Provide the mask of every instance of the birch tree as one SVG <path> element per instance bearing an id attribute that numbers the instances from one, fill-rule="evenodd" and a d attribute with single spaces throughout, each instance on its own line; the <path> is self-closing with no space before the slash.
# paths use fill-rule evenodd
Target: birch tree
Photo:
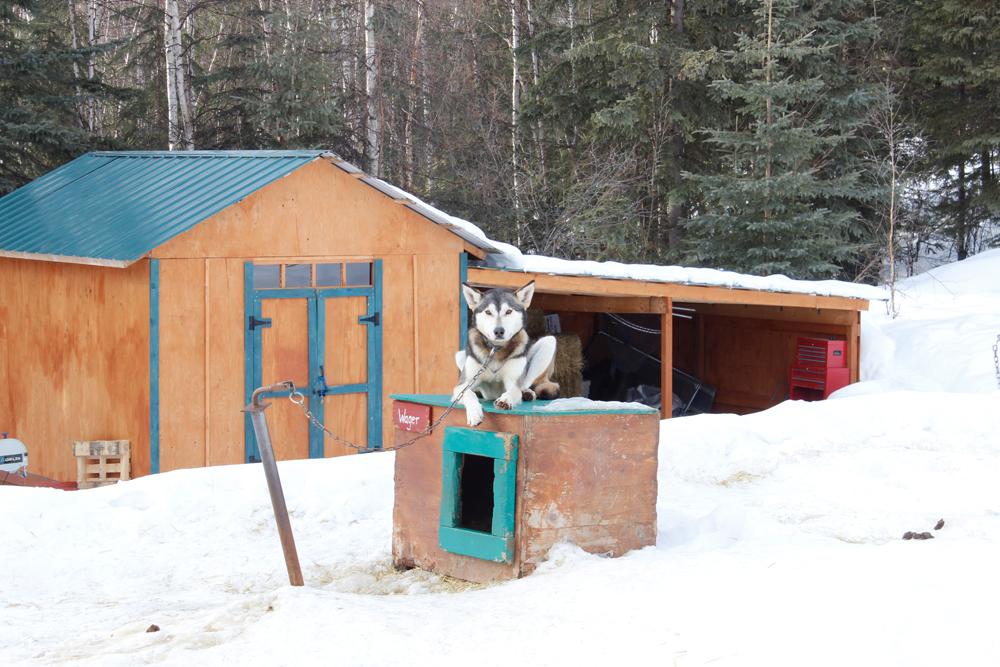
<path id="1" fill-rule="evenodd" d="M 167 103 L 168 109 L 168 150 L 194 150 L 192 114 L 188 99 L 189 86 L 186 81 L 186 73 L 183 60 L 180 8 L 178 0 L 165 0 L 164 9 L 164 39 Z"/>
<path id="2" fill-rule="evenodd" d="M 373 176 L 380 177 L 382 171 L 381 164 L 381 121 L 379 100 L 379 64 L 375 22 L 376 0 L 364 0 L 365 67 L 366 71 L 366 82 L 365 91 L 367 103 L 366 134 L 366 152 L 368 160 L 368 168 Z"/>

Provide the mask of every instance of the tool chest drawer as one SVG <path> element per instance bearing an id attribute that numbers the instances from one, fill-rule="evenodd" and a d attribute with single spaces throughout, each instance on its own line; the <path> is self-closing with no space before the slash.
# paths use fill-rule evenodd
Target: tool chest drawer
<path id="1" fill-rule="evenodd" d="M 805 338 L 797 338 L 796 365 L 803 366 L 833 368 L 843 368 L 847 367 L 846 358 L 846 341 Z"/>

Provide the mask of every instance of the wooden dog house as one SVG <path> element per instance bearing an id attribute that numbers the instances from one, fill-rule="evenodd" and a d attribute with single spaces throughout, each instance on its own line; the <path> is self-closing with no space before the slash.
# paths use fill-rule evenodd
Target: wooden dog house
<path id="1" fill-rule="evenodd" d="M 552 401 L 527 402 L 510 411 L 499 411 L 488 401 L 483 401 L 484 421 L 475 428 L 467 428 L 465 410 L 460 407 L 444 416 L 451 396 L 394 395 L 397 411 L 418 414 L 421 405 L 430 409 L 414 427 L 409 424 L 395 430 L 397 446 L 443 416 L 444 420 L 427 437 L 396 452 L 392 551 L 396 567 L 416 567 L 476 582 L 498 581 L 529 575 L 557 542 L 574 543 L 589 552 L 614 557 L 656 543 L 657 457 L 660 419 L 655 409 L 599 407 L 562 412 L 549 411 Z"/>

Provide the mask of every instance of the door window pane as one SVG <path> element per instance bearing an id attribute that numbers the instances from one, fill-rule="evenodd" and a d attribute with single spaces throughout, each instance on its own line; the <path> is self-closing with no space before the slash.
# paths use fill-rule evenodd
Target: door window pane
<path id="1" fill-rule="evenodd" d="M 372 284 L 371 275 L 372 263 L 346 263 L 346 286 L 368 286 Z"/>
<path id="2" fill-rule="evenodd" d="M 316 264 L 316 287 L 339 287 L 341 284 L 341 263 Z"/>
<path id="3" fill-rule="evenodd" d="M 253 270 L 253 285 L 255 289 L 270 288 L 276 288 L 280 287 L 280 265 L 254 265 Z"/>
<path id="4" fill-rule="evenodd" d="M 286 265 L 285 270 L 285 288 L 292 288 L 311 287 L 311 264 L 296 264 L 294 265 Z"/>

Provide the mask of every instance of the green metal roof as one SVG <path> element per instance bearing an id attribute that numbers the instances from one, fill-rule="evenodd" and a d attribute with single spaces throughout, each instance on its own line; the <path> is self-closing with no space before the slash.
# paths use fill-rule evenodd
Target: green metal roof
<path id="1" fill-rule="evenodd" d="M 123 265 L 136 260 L 151 250 L 265 186 L 324 154 L 322 150 L 306 151 L 237 151 L 97 152 L 84 155 L 0 199 L 0 252 L 24 256 L 55 256 L 62 259 L 85 258 L 100 263 Z"/>

